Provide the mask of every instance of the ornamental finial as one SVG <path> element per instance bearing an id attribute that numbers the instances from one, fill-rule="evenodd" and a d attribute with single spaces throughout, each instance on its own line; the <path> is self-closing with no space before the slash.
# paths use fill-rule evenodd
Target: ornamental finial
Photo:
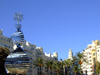
<path id="1" fill-rule="evenodd" d="M 23 16 L 22 13 L 18 13 L 20 12 L 16 13 L 16 11 L 13 19 L 18 22 L 17 23 L 18 25 L 20 20 L 21 22 L 23 20 Z"/>

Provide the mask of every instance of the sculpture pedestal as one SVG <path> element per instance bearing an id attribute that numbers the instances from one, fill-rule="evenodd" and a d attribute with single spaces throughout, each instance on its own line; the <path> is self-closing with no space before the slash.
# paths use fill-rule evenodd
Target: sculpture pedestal
<path id="1" fill-rule="evenodd" d="M 8 72 L 12 74 L 24 74 L 22 75 L 26 74 L 29 68 L 30 63 L 29 59 L 27 55 L 23 50 L 21 47 L 19 47 L 15 50 L 7 57 L 5 65 Z"/>

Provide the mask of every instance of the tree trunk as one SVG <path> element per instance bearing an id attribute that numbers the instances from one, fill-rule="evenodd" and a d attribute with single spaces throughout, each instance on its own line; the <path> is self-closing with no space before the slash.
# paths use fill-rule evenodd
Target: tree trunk
<path id="1" fill-rule="evenodd" d="M 64 74 L 67 75 L 67 68 L 65 66 L 65 69 Z"/>
<path id="2" fill-rule="evenodd" d="M 40 67 L 40 75 L 41 75 L 41 65 Z"/>
<path id="3" fill-rule="evenodd" d="M 68 66 L 67 69 L 67 75 L 69 75 L 68 70 Z"/>
<path id="4" fill-rule="evenodd" d="M 81 64 L 79 64 L 79 71 L 80 75 L 82 75 L 81 72 Z"/>
<path id="5" fill-rule="evenodd" d="M 75 74 L 76 75 L 76 71 Z"/>
<path id="6" fill-rule="evenodd" d="M 62 74 L 64 74 L 64 71 L 62 67 Z"/>
<path id="7" fill-rule="evenodd" d="M 52 75 L 52 71 L 50 67 L 50 74 Z"/>

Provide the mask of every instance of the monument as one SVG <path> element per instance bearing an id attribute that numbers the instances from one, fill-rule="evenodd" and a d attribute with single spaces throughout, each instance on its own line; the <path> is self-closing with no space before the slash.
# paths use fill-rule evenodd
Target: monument
<path id="1" fill-rule="evenodd" d="M 11 55 L 8 55 L 8 56 L 5 63 L 6 68 L 8 73 L 15 74 L 24 74 L 22 75 L 26 74 L 27 71 L 29 67 L 30 63 L 29 59 L 26 52 L 25 53 L 24 49 L 21 48 L 21 45 L 24 41 L 24 35 L 22 31 L 21 30 L 21 24 L 18 23 L 23 20 L 23 16 L 22 13 L 18 13 L 20 12 L 16 13 L 15 12 L 14 19 L 16 22 L 17 20 L 17 24 L 15 24 L 15 26 L 17 30 L 18 31 L 14 31 L 16 32 L 12 35 L 12 40 L 13 40 L 17 47 L 14 51 L 9 54 Z"/>

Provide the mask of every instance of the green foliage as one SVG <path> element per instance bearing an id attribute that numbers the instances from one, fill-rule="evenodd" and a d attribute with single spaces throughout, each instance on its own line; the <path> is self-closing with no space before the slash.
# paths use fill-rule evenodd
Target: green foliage
<path id="1" fill-rule="evenodd" d="M 11 53 L 10 52 L 8 48 L 4 47 L 0 47 L 0 60 L 1 62 L 0 63 L 2 63 L 2 61 L 5 61 L 7 56 Z"/>
<path id="2" fill-rule="evenodd" d="M 8 55 L 9 53 L 10 55 L 10 52 L 8 48 L 4 47 L 0 47 L 0 61 L 5 60 Z"/>
<path id="3" fill-rule="evenodd" d="M 85 53 L 81 53 L 79 52 L 77 53 L 76 54 L 76 55 L 79 67 L 79 72 L 81 75 L 81 67 L 80 67 L 83 62 L 84 62 L 88 63 L 85 55 L 83 54 Z"/>
<path id="4" fill-rule="evenodd" d="M 34 67 L 40 67 L 41 65 L 41 67 L 45 64 L 43 63 L 44 59 L 40 57 L 38 58 L 34 61 L 33 60 L 34 64 Z"/>
<path id="5" fill-rule="evenodd" d="M 79 60 L 80 58 L 80 61 L 83 57 L 84 56 L 83 53 L 77 52 L 79 53 L 76 53 Z"/>
<path id="6" fill-rule="evenodd" d="M 63 74 L 63 65 L 64 65 L 63 61 L 61 62 L 57 61 L 59 62 L 54 62 L 53 65 L 53 69 L 58 73 L 56 74 L 61 74 L 59 75 Z"/>
<path id="7" fill-rule="evenodd" d="M 78 52 L 77 54 L 76 52 L 77 61 L 80 62 L 84 62 L 88 63 L 85 55 L 83 54 L 85 53 L 82 53 Z"/>
<path id="8" fill-rule="evenodd" d="M 64 60 L 64 65 L 68 67 L 72 65 L 72 60 L 70 59 L 66 59 L 68 60 Z"/>
<path id="9" fill-rule="evenodd" d="M 53 68 L 52 70 L 53 62 L 54 61 L 46 61 L 45 66 L 47 68 L 47 72 L 49 68 L 50 70 L 50 74 L 52 75 L 52 72 Z"/>
<path id="10" fill-rule="evenodd" d="M 34 65 L 34 69 L 35 67 L 39 67 L 40 71 L 39 70 L 39 75 L 41 75 L 42 74 L 41 69 L 44 65 L 43 60 L 44 62 L 44 59 L 40 57 L 38 58 L 34 61 L 33 60 L 34 64 L 33 67 Z"/>
<path id="11" fill-rule="evenodd" d="M 75 66 L 77 61 L 78 61 L 78 58 L 75 56 L 73 56 L 73 60 L 71 60 L 72 65 Z"/>
<path id="12" fill-rule="evenodd" d="M 8 48 L 4 47 L 0 47 L 0 74 L 3 75 L 1 74 L 6 75 L 6 72 L 4 64 L 6 59 L 8 55 L 9 53 L 10 55 L 10 52 Z"/>
<path id="13" fill-rule="evenodd" d="M 73 70 L 75 73 L 78 72 L 78 66 L 74 66 Z"/>
<path id="14" fill-rule="evenodd" d="M 96 64 L 96 73 L 99 74 L 100 74 L 100 62 L 97 61 Z"/>
<path id="15" fill-rule="evenodd" d="M 46 61 L 45 66 L 50 69 L 52 69 L 53 61 Z"/>
<path id="16" fill-rule="evenodd" d="M 78 66 L 74 66 L 73 70 L 75 74 L 76 75 L 77 72 L 79 71 Z"/>
<path id="17" fill-rule="evenodd" d="M 68 70 L 70 66 L 70 68 L 72 68 L 76 75 L 76 72 L 81 72 L 81 68 L 79 67 L 79 69 L 77 65 L 76 67 L 76 62 L 78 62 L 79 65 L 80 65 L 84 62 L 88 63 L 87 62 L 87 61 L 85 57 L 87 57 L 82 53 L 79 52 L 75 54 L 77 55 L 73 57 L 73 60 L 69 59 L 65 60 L 60 62 L 61 61 L 52 62 L 54 61 L 46 61 L 44 64 L 44 59 L 40 57 L 38 58 L 34 61 L 33 60 L 34 64 L 34 68 L 37 67 L 41 68 L 40 69 L 40 71 L 43 66 L 44 66 L 49 69 L 50 69 L 51 73 L 52 75 L 52 71 L 51 70 L 53 70 L 58 74 L 62 75 L 63 73 L 63 66 L 66 66 Z M 79 64 L 80 63 L 81 61 L 81 64 Z"/>

